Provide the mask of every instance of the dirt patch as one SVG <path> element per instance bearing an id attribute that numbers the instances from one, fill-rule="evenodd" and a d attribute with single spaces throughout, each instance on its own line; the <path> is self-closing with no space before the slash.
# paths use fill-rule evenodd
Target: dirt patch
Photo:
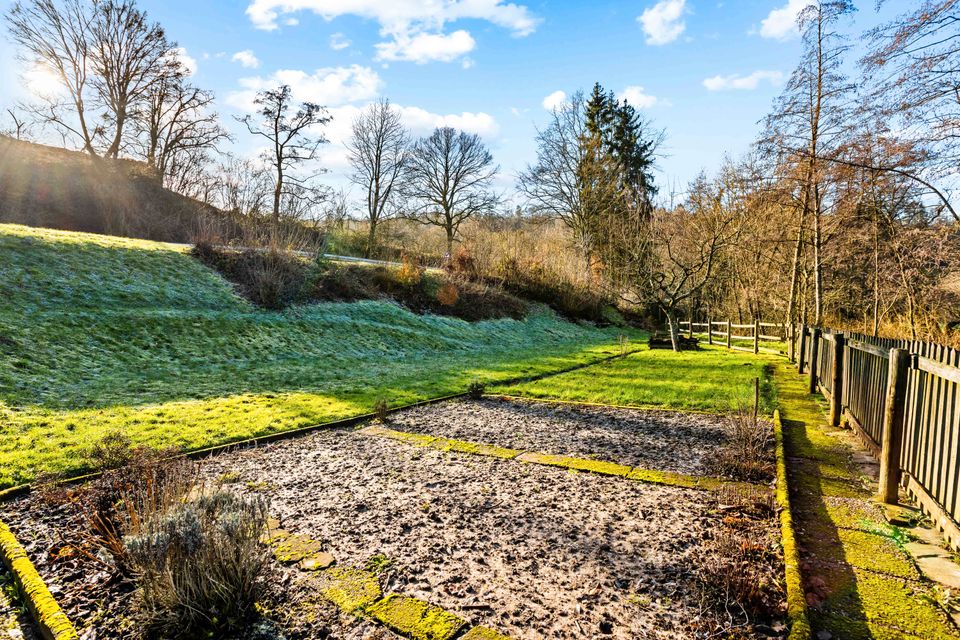
<path id="1" fill-rule="evenodd" d="M 728 436 L 727 428 L 721 416 L 661 411 L 647 411 L 510 400 L 485 399 L 481 400 L 461 400 L 415 408 L 392 415 L 388 426 L 394 429 L 556 455 L 570 455 L 616 462 L 629 466 L 699 475 L 705 474 L 706 456 L 723 446 Z"/>

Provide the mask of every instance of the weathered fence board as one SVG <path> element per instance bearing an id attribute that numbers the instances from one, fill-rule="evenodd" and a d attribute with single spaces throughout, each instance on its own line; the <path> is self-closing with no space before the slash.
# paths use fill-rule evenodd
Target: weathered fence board
<path id="1" fill-rule="evenodd" d="M 875 338 L 855 333 L 842 336 L 832 331 L 804 327 L 792 333 L 799 341 L 797 356 L 799 369 L 811 375 L 811 391 L 818 391 L 830 401 L 836 389 L 840 399 L 830 407 L 832 418 L 840 411 L 857 429 L 869 449 L 887 461 L 888 474 L 903 473 L 902 483 L 930 513 L 943 531 L 960 531 L 956 523 L 960 520 L 960 351 L 925 342 Z M 894 349 L 902 349 L 903 380 L 891 391 L 891 357 Z M 891 439 L 886 431 L 892 416 L 898 416 L 902 437 Z M 950 535 L 952 545 L 960 550 L 960 536 Z M 895 500 L 895 490 L 888 486 L 886 498 Z M 897 451 L 884 451 L 891 441 L 897 443 Z"/>

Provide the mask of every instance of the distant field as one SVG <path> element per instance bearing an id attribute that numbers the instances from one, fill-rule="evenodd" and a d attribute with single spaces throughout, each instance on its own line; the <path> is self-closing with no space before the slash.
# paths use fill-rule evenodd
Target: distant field
<path id="1" fill-rule="evenodd" d="M 449 318 L 415 315 L 395 305 L 378 302 L 309 305 L 280 313 L 260 311 L 234 294 L 229 284 L 174 245 L 0 224 L 0 488 L 27 481 L 43 472 L 75 473 L 86 469 L 89 444 L 110 431 L 124 431 L 137 443 L 193 449 L 368 412 L 380 397 L 396 404 L 462 391 L 473 379 L 493 381 L 551 371 L 616 353 L 619 329 L 602 329 L 565 322 L 544 309 L 522 321 L 506 320 L 471 323 Z"/>
<path id="2" fill-rule="evenodd" d="M 772 392 L 767 367 L 776 357 L 729 351 L 724 347 L 703 345 L 700 350 L 675 353 L 669 350 L 652 350 L 645 348 L 625 358 L 533 382 L 494 388 L 495 392 L 536 398 L 620 405 L 703 411 L 727 411 L 739 402 L 752 403 L 754 379 L 761 378 L 764 409 L 772 411 Z"/>

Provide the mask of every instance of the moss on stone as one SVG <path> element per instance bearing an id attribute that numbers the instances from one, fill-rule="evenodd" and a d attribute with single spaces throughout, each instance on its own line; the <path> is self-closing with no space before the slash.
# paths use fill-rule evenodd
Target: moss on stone
<path id="1" fill-rule="evenodd" d="M 352 613 L 360 610 L 379 600 L 382 596 L 382 590 L 375 574 L 371 572 L 348 567 L 337 567 L 321 572 L 322 580 L 321 594 L 346 613 Z"/>
<path id="2" fill-rule="evenodd" d="M 79 636 L 75 628 L 52 595 L 20 544 L 6 524 L 0 521 L 0 559 L 13 575 L 20 587 L 27 605 L 43 636 L 49 640 L 77 640 Z"/>
<path id="3" fill-rule="evenodd" d="M 520 455 L 523 451 L 492 445 L 445 438 L 438 438 L 429 445 L 440 450 L 499 458 L 502 459 L 513 459 Z"/>
<path id="4" fill-rule="evenodd" d="M 631 467 L 612 462 L 575 458 L 568 458 L 566 466 L 568 468 L 580 471 L 584 471 L 606 475 L 625 477 L 631 472 Z"/>
<path id="5" fill-rule="evenodd" d="M 515 458 L 519 461 L 526 463 L 546 465 L 550 466 L 567 467 L 569 458 L 564 456 L 551 455 L 533 452 L 526 452 Z"/>
<path id="6" fill-rule="evenodd" d="M 366 613 L 392 630 L 415 640 L 450 640 L 466 625 L 465 621 L 457 616 L 440 608 L 418 599 L 393 593 L 366 608 Z"/>
<path id="7" fill-rule="evenodd" d="M 279 561 L 283 563 L 297 563 L 309 558 L 317 558 L 323 551 L 323 544 L 319 541 L 313 539 L 307 536 L 299 534 L 294 534 L 286 537 L 274 544 L 274 557 Z"/>
<path id="8" fill-rule="evenodd" d="M 461 637 L 461 640 L 510 640 L 510 638 L 492 629 L 486 627 L 478 626 L 479 627 L 474 627 Z"/>

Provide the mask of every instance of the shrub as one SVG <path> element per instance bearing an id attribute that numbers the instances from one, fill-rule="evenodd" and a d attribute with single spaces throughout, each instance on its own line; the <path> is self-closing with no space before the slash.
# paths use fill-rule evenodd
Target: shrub
<path id="1" fill-rule="evenodd" d="M 728 426 L 729 438 L 726 444 L 707 458 L 707 466 L 713 474 L 723 477 L 752 482 L 766 482 L 772 480 L 775 470 L 775 463 L 773 449 L 773 437 L 771 425 L 757 414 L 753 408 L 741 403 L 725 417 Z"/>
<path id="2" fill-rule="evenodd" d="M 413 287 L 417 286 L 421 283 L 425 270 L 419 263 L 416 257 L 405 254 L 402 259 L 402 263 L 397 274 L 397 281 L 402 285 L 408 287 Z"/>
<path id="3" fill-rule="evenodd" d="M 267 523 L 268 505 L 262 498 L 242 498 L 227 492 L 215 492 L 171 507 L 155 514 L 141 526 L 138 534 L 124 537 L 125 552 L 135 572 L 140 612 L 145 625 L 155 637 L 172 638 L 220 637 L 237 629 L 255 613 L 255 605 L 264 588 L 269 558 L 266 548 L 259 542 Z"/>
<path id="4" fill-rule="evenodd" d="M 182 502 L 195 490 L 197 483 L 196 465 L 187 459 L 171 457 L 172 452 L 139 448 L 130 450 L 128 462 L 124 466 L 110 470 L 81 489 L 74 504 L 80 518 L 87 525 L 81 536 L 84 542 L 80 551 L 101 562 L 110 561 L 121 573 L 130 573 L 131 565 L 124 539 L 128 535 L 139 535 L 144 524 Z M 109 553 L 109 558 L 98 552 L 103 548 Z"/>
<path id="5" fill-rule="evenodd" d="M 468 387 L 468 396 L 472 399 L 477 400 L 482 398 L 486 391 L 486 386 L 483 382 L 477 381 L 472 381 Z"/>
<path id="6" fill-rule="evenodd" d="M 128 464 L 133 456 L 132 442 L 128 436 L 122 432 L 116 431 L 107 434 L 91 447 L 89 457 L 94 468 L 100 470 L 113 469 Z"/>
<path id="7" fill-rule="evenodd" d="M 459 292 L 457 286 L 450 282 L 446 282 L 439 287 L 436 297 L 439 303 L 445 306 L 452 306 L 456 304 L 459 298 Z"/>
<path id="8" fill-rule="evenodd" d="M 469 279 L 476 279 L 478 276 L 478 271 L 476 263 L 469 251 L 463 246 L 458 246 L 453 255 L 445 266 L 446 271 L 458 276 Z"/>
<path id="9" fill-rule="evenodd" d="M 389 408 L 388 402 L 383 398 L 377 400 L 374 406 L 374 412 L 378 420 L 385 423 L 388 420 Z"/>

